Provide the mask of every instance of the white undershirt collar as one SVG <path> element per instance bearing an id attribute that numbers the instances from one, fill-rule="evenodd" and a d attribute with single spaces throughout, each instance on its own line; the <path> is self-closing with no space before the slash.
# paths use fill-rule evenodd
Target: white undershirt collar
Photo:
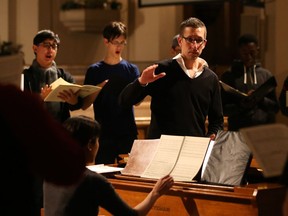
<path id="1" fill-rule="evenodd" d="M 203 72 L 204 68 L 204 67 L 201 68 L 201 70 L 199 70 L 194 73 L 192 69 L 187 69 L 186 67 L 182 56 L 180 52 L 179 54 L 172 58 L 175 59 L 176 59 L 177 62 L 182 69 L 187 75 L 189 77 L 192 79 L 197 77 Z M 206 65 L 204 66 L 208 66 L 207 62 L 203 59 L 202 59 L 204 62 L 203 66 Z M 190 74 L 194 74 L 191 78 L 191 75 Z"/>

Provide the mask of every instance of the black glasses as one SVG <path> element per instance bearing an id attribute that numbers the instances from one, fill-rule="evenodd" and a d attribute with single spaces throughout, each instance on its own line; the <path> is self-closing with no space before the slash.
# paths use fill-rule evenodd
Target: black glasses
<path id="1" fill-rule="evenodd" d="M 194 42 L 198 45 L 200 46 L 201 45 L 205 42 L 206 42 L 206 39 L 201 38 L 197 38 L 187 37 L 182 36 L 183 40 L 184 38 L 186 42 L 190 44 L 194 43 Z"/>
<path id="2" fill-rule="evenodd" d="M 40 45 L 43 47 L 47 49 L 52 48 L 54 50 L 56 50 L 58 47 L 59 46 L 55 43 L 51 44 L 48 42 L 44 42 L 39 44 Z"/>
<path id="3" fill-rule="evenodd" d="M 109 41 L 112 45 L 117 46 L 126 46 L 127 44 L 127 42 L 125 41 L 120 42 L 116 41 Z"/>

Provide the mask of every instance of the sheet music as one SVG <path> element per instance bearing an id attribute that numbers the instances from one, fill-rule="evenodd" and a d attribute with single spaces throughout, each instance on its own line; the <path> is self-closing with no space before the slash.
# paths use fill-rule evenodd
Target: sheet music
<path id="1" fill-rule="evenodd" d="M 121 174 L 126 175 L 136 176 L 140 177 L 144 172 L 147 167 L 150 163 L 154 156 L 156 152 L 160 139 L 146 139 L 140 140 L 136 140 L 135 139 L 129 156 L 128 161 L 125 167 L 121 172 Z"/>
<path id="2" fill-rule="evenodd" d="M 190 181 L 197 175 L 204 160 L 210 139 L 211 138 L 205 137 L 194 137 L 190 136 L 192 137 L 185 137 L 184 140 L 182 148 L 177 162 L 172 172 L 171 173 L 175 181 Z"/>
<path id="3" fill-rule="evenodd" d="M 78 91 L 80 91 L 79 94 L 79 96 L 83 98 L 93 93 L 101 90 L 101 87 L 92 85 L 81 85 L 70 83 L 66 81 L 62 78 L 60 77 L 50 85 L 52 87 L 52 91 L 48 94 L 44 100 L 44 101 L 55 102 L 60 101 L 64 101 L 58 97 L 59 93 L 65 90 L 67 90 L 67 91 L 71 89 L 74 93 Z"/>
<path id="4" fill-rule="evenodd" d="M 181 149 L 182 144 L 184 137 L 180 136 L 161 135 L 160 142 L 158 146 L 157 151 L 152 160 L 144 172 L 142 176 L 143 177 L 150 178 L 154 178 L 158 179 L 170 173 L 172 170 L 177 160 L 179 152 Z"/>
<path id="5" fill-rule="evenodd" d="M 158 146 L 157 151 L 154 157 L 144 172 L 142 177 L 151 178 L 156 178 L 158 179 L 170 173 L 173 177 L 175 181 L 191 181 L 196 175 L 200 169 L 205 157 L 206 152 L 209 144 L 210 138 L 206 137 L 186 137 L 180 136 L 162 135 Z"/>
<path id="6" fill-rule="evenodd" d="M 86 166 L 87 168 L 94 172 L 101 173 L 109 173 L 118 172 L 122 170 L 123 170 L 123 168 L 117 167 L 105 166 L 107 165 L 101 164 L 96 164 L 98 165 L 94 165 Z"/>
<path id="7" fill-rule="evenodd" d="M 268 125 L 258 126 L 241 129 L 239 130 L 243 134 L 248 145 L 251 149 L 256 159 L 260 166 L 263 170 L 263 174 L 267 177 L 281 176 L 287 159 L 288 151 L 288 129 L 286 125 L 282 124 L 270 124 Z"/>

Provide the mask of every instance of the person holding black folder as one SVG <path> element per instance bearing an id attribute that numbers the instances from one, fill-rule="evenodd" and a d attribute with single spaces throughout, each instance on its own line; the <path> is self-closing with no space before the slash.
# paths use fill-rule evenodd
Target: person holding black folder
<path id="1" fill-rule="evenodd" d="M 229 70 L 223 73 L 220 81 L 232 87 L 238 91 L 245 93 L 248 96 L 243 96 L 239 94 L 239 97 L 224 89 L 223 84 L 221 93 L 224 116 L 228 116 L 228 130 L 234 131 L 238 131 L 240 128 L 262 124 L 275 123 L 275 115 L 279 110 L 279 106 L 275 90 L 277 84 L 275 78 L 271 72 L 261 66 L 260 62 L 257 59 L 259 52 L 258 40 L 254 35 L 248 34 L 243 34 L 238 40 L 239 55 L 240 59 L 234 60 Z"/>

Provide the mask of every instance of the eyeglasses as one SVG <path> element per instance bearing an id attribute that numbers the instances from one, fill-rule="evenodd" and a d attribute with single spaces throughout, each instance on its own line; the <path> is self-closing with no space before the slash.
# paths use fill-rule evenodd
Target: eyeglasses
<path id="1" fill-rule="evenodd" d="M 125 41 L 120 42 L 116 41 L 109 41 L 112 45 L 117 46 L 126 46 L 127 44 L 127 42 Z"/>
<path id="2" fill-rule="evenodd" d="M 51 44 L 49 42 L 45 42 L 38 44 L 47 49 L 49 49 L 50 47 L 54 50 L 56 50 L 58 47 L 59 46 L 55 43 Z"/>
<path id="3" fill-rule="evenodd" d="M 196 43 L 196 44 L 200 46 L 205 42 L 206 42 L 206 39 L 201 38 L 197 38 L 187 37 L 182 36 L 183 40 L 184 38 L 186 42 L 190 44 L 194 43 L 195 41 Z"/>

